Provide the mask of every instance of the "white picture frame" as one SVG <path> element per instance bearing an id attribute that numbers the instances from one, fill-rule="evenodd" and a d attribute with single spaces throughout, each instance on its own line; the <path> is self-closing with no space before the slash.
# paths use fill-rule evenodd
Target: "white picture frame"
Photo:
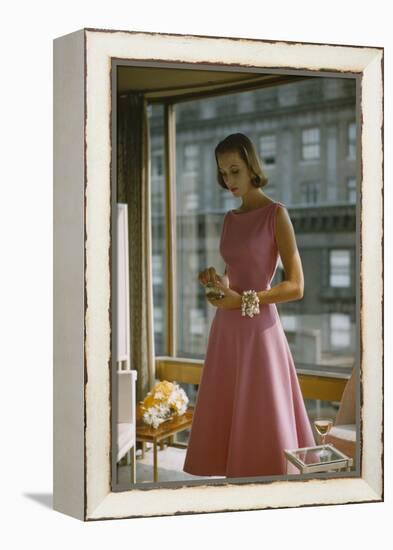
<path id="1" fill-rule="evenodd" d="M 383 500 L 383 134 L 383 47 L 372 47 L 185 35 L 85 28 L 54 40 L 54 509 L 84 521 L 212 512 L 371 502 Z M 361 251 L 359 280 L 361 303 L 360 313 L 361 333 L 360 371 L 361 375 L 361 473 L 359 477 L 276 481 L 218 485 L 201 484 L 174 488 L 162 487 L 111 492 L 111 452 L 110 344 L 111 340 L 110 312 L 111 288 L 110 258 L 111 186 L 111 71 L 113 59 L 130 59 L 153 62 L 200 64 L 222 64 L 282 71 L 294 75 L 296 71 L 357 73 L 360 80 L 361 199 L 359 204 Z"/>

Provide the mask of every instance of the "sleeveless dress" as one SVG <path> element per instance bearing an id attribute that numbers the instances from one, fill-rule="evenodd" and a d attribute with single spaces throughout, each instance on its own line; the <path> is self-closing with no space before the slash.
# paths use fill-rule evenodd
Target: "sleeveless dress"
<path id="1" fill-rule="evenodd" d="M 287 463 L 283 450 L 316 445 L 304 403 L 292 355 L 275 304 L 260 304 L 260 313 L 252 317 L 242 316 L 241 309 L 227 309 L 217 308 L 211 324 L 204 364 L 198 389 L 183 471 L 198 476 L 252 477 L 299 473 L 295 467 Z M 277 201 L 242 214 L 229 211 L 225 214 L 220 238 L 219 251 L 226 264 L 230 287 L 238 292 L 251 289 L 258 291 L 269 288 L 278 264 L 279 252 L 275 237 L 275 222 L 277 209 L 285 206 Z"/>

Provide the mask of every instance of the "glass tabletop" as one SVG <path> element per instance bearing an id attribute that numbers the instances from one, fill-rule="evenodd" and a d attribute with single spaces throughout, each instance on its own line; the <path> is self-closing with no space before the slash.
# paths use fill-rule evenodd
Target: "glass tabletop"
<path id="1" fill-rule="evenodd" d="M 349 458 L 331 445 L 327 444 L 323 446 L 322 445 L 313 447 L 291 450 L 287 452 L 303 466 L 307 466 L 337 462 L 341 462 Z"/>

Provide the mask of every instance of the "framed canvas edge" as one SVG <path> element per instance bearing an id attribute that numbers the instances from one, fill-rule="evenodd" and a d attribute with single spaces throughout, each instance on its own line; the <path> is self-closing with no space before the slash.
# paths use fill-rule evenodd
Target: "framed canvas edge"
<path id="1" fill-rule="evenodd" d="M 286 58 L 285 69 L 299 69 L 300 65 L 287 60 L 302 60 L 303 68 L 311 70 L 351 71 L 362 73 L 362 118 L 361 125 L 362 159 L 361 225 L 362 245 L 361 272 L 362 322 L 363 347 L 361 357 L 362 391 L 362 410 L 361 435 L 363 443 L 361 478 L 312 479 L 304 481 L 275 481 L 270 483 L 216 486 L 202 485 L 171 489 L 132 490 L 119 493 L 110 492 L 110 401 L 109 397 L 110 327 L 109 319 L 110 287 L 109 259 L 110 239 L 110 64 L 111 58 L 142 58 L 148 50 L 150 58 L 197 63 L 206 62 L 211 38 L 143 33 L 92 31 L 85 29 L 86 118 L 85 123 L 86 154 L 85 195 L 85 292 L 86 298 L 85 321 L 85 353 L 86 377 L 84 390 L 85 400 L 85 520 L 225 511 L 383 501 L 383 342 L 382 319 L 383 283 L 382 276 L 383 158 L 383 48 L 288 44 L 268 41 L 227 38 L 228 46 L 216 61 L 264 67 L 280 67 L 280 58 Z M 332 49 L 341 48 L 339 60 L 335 60 Z M 97 89 L 103 90 L 101 95 L 88 92 Z M 382 403 L 376 411 L 375 403 Z"/>
<path id="2" fill-rule="evenodd" d="M 53 263 L 53 474 L 53 506 L 55 510 L 82 520 L 86 518 L 85 453 L 85 348 L 85 236 L 84 232 L 85 206 L 85 46 L 85 34 L 83 29 L 53 40 Z"/>

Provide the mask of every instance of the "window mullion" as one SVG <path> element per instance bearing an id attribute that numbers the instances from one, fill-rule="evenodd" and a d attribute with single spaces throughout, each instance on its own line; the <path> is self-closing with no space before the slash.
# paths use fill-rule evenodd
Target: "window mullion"
<path id="1" fill-rule="evenodd" d="M 175 184 L 176 178 L 176 129 L 175 108 L 174 104 L 167 103 L 165 106 L 165 154 L 166 158 L 165 167 L 166 172 L 165 183 L 165 192 L 166 196 L 165 205 L 165 229 L 167 253 L 166 256 L 166 296 L 165 300 L 166 322 L 166 348 L 168 356 L 175 356 L 177 347 L 176 320 L 177 315 L 176 276 L 177 271 L 176 266 L 176 229 L 177 225 L 176 204 L 176 188 Z"/>

